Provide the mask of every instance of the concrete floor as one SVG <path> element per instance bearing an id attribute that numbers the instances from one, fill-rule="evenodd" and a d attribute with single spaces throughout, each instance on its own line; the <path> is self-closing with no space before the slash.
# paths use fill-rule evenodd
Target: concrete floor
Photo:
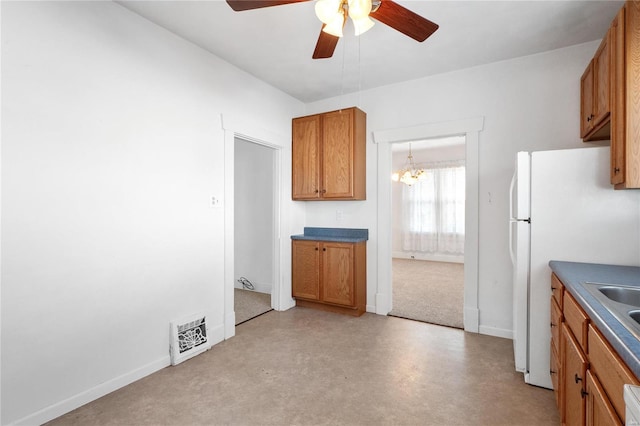
<path id="1" fill-rule="evenodd" d="M 559 425 L 559 418 L 552 391 L 525 385 L 521 374 L 514 372 L 512 341 L 404 319 L 367 314 L 356 318 L 302 308 L 295 308 L 285 312 L 272 311 L 237 327 L 235 337 L 215 346 L 209 351 L 174 367 L 169 367 L 52 421 L 53 425 L 335 425 Z"/>

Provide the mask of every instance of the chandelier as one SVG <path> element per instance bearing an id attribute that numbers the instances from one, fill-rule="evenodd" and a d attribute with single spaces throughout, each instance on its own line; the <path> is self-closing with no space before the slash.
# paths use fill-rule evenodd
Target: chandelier
<path id="1" fill-rule="evenodd" d="M 347 15 L 352 19 L 354 26 L 356 36 L 360 35 L 370 29 L 374 24 L 373 20 L 368 16 L 372 9 L 372 0 L 317 0 L 315 7 L 316 15 L 325 25 L 322 31 L 337 37 L 343 37 L 342 31 Z"/>
<path id="2" fill-rule="evenodd" d="M 411 148 L 411 144 L 409 144 L 409 154 L 403 168 L 397 171 L 392 174 L 392 180 L 398 182 L 398 181 L 410 186 L 426 176 L 424 170 L 416 168 L 413 159 Z"/>

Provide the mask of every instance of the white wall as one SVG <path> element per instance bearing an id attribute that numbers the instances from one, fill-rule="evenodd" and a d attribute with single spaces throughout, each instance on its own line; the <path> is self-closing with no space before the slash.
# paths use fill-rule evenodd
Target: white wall
<path id="1" fill-rule="evenodd" d="M 231 116 L 289 138 L 291 117 L 303 114 L 304 105 L 112 2 L 2 2 L 2 383 L 2 425 L 14 422 L 38 424 L 168 364 L 169 320 L 200 310 L 208 315 L 212 340 L 223 339 L 224 208 L 212 206 L 211 197 L 221 198 L 224 193 L 224 134 L 219 116 Z"/>
<path id="2" fill-rule="evenodd" d="M 234 271 L 236 288 L 243 288 L 242 284 L 237 282 L 237 278 L 244 277 L 249 279 L 257 291 L 270 294 L 273 286 L 274 232 L 274 153 L 272 148 L 249 142 L 236 138 L 235 143 L 235 216 L 235 242 Z"/>
<path id="3" fill-rule="evenodd" d="M 508 251 L 508 192 L 515 154 L 518 150 L 538 150 L 568 148 L 584 146 L 579 137 L 579 83 L 581 75 L 600 42 L 594 42 L 549 52 L 416 80 L 322 101 L 307 105 L 307 114 L 355 105 L 367 112 L 367 200 L 359 202 L 336 202 L 319 205 L 307 205 L 307 226 L 324 226 L 365 227 L 370 229 L 368 249 L 368 307 L 375 306 L 375 296 L 380 284 L 376 275 L 378 244 L 387 243 L 378 240 L 376 208 L 377 204 L 377 146 L 373 142 L 372 131 L 399 128 L 478 117 L 484 117 L 484 130 L 480 132 L 479 147 L 479 299 L 479 328 L 482 333 L 509 336 L 512 328 L 511 266 Z M 343 210 L 341 223 L 336 220 L 336 209 Z"/>

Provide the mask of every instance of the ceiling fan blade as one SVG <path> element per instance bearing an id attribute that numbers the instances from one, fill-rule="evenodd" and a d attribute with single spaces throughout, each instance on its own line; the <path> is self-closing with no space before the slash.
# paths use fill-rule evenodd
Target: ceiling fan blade
<path id="1" fill-rule="evenodd" d="M 382 0 L 379 8 L 374 12 L 370 12 L 370 17 L 374 18 L 379 21 L 416 40 L 419 42 L 423 41 L 436 31 L 440 26 L 422 17 L 391 0 Z"/>
<path id="2" fill-rule="evenodd" d="M 281 5 L 308 1 L 310 0 L 226 0 L 230 7 L 235 11 L 242 11 Z"/>
<path id="3" fill-rule="evenodd" d="M 339 37 L 334 36 L 325 32 L 321 30 L 317 42 L 312 58 L 316 59 L 331 58 L 339 41 Z M 324 29 L 325 25 L 324 23 L 321 28 Z"/>

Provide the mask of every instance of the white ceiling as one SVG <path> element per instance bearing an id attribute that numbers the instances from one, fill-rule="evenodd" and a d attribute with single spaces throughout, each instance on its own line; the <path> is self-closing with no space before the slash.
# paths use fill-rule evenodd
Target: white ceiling
<path id="1" fill-rule="evenodd" d="M 450 1 L 396 0 L 399 4 L 440 25 L 439 29 L 422 44 L 379 22 L 371 30 L 359 37 L 354 36 L 349 22 L 332 58 L 317 60 L 311 58 L 321 26 L 314 12 L 314 1 L 236 12 L 222 0 L 196 1 L 117 1 L 122 5 L 305 103 L 380 86 L 560 48 L 602 38 L 623 1 Z"/>

